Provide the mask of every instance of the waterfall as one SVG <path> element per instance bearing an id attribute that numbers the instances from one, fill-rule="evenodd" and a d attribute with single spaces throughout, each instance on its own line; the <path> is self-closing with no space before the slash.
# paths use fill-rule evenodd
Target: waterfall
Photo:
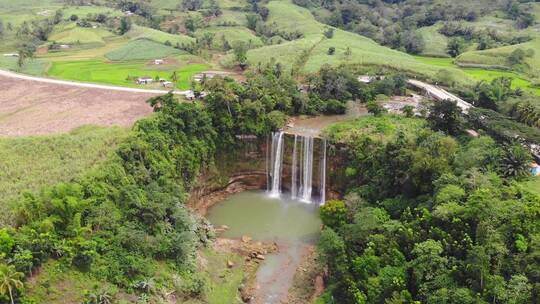
<path id="1" fill-rule="evenodd" d="M 310 203 L 311 202 L 312 190 L 313 168 L 313 144 L 314 140 L 313 137 L 309 137 L 305 136 L 307 137 L 303 137 L 303 152 L 302 161 L 303 163 L 302 168 L 303 172 L 301 172 L 302 176 L 302 181 L 300 191 L 300 198 L 302 201 Z"/>
<path id="2" fill-rule="evenodd" d="M 326 139 L 323 139 L 322 142 L 321 150 L 320 167 L 320 188 L 319 186 L 320 192 L 320 204 L 322 205 L 325 203 L 326 199 L 326 148 L 327 142 L 326 144 Z"/>
<path id="3" fill-rule="evenodd" d="M 269 190 L 271 195 L 276 197 L 280 195 L 281 191 L 282 165 L 283 160 L 284 142 L 284 132 L 275 132 L 272 136 L 272 141 L 271 166 L 271 186 Z"/>
<path id="4" fill-rule="evenodd" d="M 291 162 L 291 180 L 290 189 L 292 198 L 310 204 L 314 202 L 313 197 L 313 189 L 314 167 L 319 169 L 319 203 L 324 204 L 326 197 L 326 154 L 327 144 L 325 139 L 321 141 L 321 147 L 319 156 L 314 163 L 314 137 L 310 136 L 294 135 L 294 141 L 292 149 Z M 279 197 L 281 193 L 281 188 L 285 146 L 285 134 L 282 132 L 274 132 L 271 137 L 271 144 L 267 139 L 267 154 L 266 158 L 267 176 L 267 189 L 270 195 L 274 197 Z M 314 166 L 317 161 L 318 167 Z"/>
<path id="5" fill-rule="evenodd" d="M 297 181 L 297 176 L 298 172 L 297 163 L 298 162 L 297 157 L 297 148 L 298 136 L 294 134 L 293 158 L 292 162 L 291 175 L 291 195 L 293 199 L 296 199 L 298 194 Z"/>

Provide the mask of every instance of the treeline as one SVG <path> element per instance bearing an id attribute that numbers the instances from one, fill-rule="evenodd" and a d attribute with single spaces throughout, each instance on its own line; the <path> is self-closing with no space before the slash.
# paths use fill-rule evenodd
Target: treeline
<path id="1" fill-rule="evenodd" d="M 531 159 L 529 152 L 518 143 L 501 146 L 487 136 L 475 138 L 453 137 L 440 132 L 461 134 L 459 129 L 446 128 L 460 118 L 444 108 L 451 107 L 452 103 L 432 108 L 427 122 L 435 131 L 425 128 L 414 134 L 404 134 L 396 129 L 394 139 L 387 141 L 378 140 L 374 137 L 361 137 L 346 143 L 348 154 L 345 171 L 348 191 L 343 201 L 331 201 L 321 208 L 321 217 L 325 226 L 320 240 L 319 249 L 328 268 L 327 291 L 323 298 L 324 303 L 474 303 L 537 303 L 540 299 L 540 197 L 523 188 L 518 181 L 528 173 Z"/>

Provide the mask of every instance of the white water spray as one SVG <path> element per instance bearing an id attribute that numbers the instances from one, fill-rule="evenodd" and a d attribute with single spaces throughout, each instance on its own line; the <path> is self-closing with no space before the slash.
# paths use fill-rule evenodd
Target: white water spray
<path id="1" fill-rule="evenodd" d="M 297 156 L 297 148 L 298 136 L 294 135 L 293 157 L 292 163 L 291 174 L 291 195 L 293 199 L 296 199 L 298 194 L 297 179 L 298 170 L 297 165 L 298 167 L 297 161 L 298 163 Z"/>
<path id="2" fill-rule="evenodd" d="M 272 139 L 271 170 L 271 187 L 269 190 L 271 196 L 276 197 L 280 196 L 281 190 L 282 168 L 284 145 L 284 132 L 277 132 L 272 134 Z"/>
<path id="3" fill-rule="evenodd" d="M 294 143 L 292 149 L 292 159 L 290 175 L 291 179 L 290 189 L 292 198 L 309 204 L 314 203 L 313 194 L 313 189 L 314 167 L 319 169 L 319 197 L 318 204 L 324 204 L 326 197 L 326 151 L 327 145 L 326 140 L 322 139 L 320 153 L 317 159 L 319 167 L 315 167 L 314 154 L 314 138 L 309 136 L 294 135 Z M 282 191 L 283 168 L 285 145 L 285 134 L 282 132 L 274 132 L 271 137 L 271 148 L 267 143 L 267 189 L 271 197 L 279 197 Z"/>
<path id="4" fill-rule="evenodd" d="M 327 147 L 326 139 L 323 139 L 322 142 L 321 150 L 320 167 L 320 188 L 319 186 L 320 192 L 320 204 L 322 205 L 325 203 L 326 199 L 326 145 Z"/>
<path id="5" fill-rule="evenodd" d="M 302 179 L 300 193 L 300 200 L 307 203 L 311 203 L 312 190 L 313 170 L 313 137 L 303 137 L 303 155 L 302 159 L 303 163 L 302 169 L 303 169 L 302 175 Z"/>

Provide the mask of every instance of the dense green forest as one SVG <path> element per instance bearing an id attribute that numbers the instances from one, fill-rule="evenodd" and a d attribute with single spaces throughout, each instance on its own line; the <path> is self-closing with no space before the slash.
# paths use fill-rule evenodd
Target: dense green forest
<path id="1" fill-rule="evenodd" d="M 326 133 L 330 138 L 347 146 L 345 175 L 347 182 L 345 199 L 329 202 L 321 208 L 321 217 L 326 227 L 323 231 L 319 246 L 329 270 L 329 287 L 323 303 L 537 303 L 539 299 L 540 201 L 540 197 L 523 186 L 519 181 L 528 171 L 529 153 L 519 144 L 500 145 L 487 135 L 472 139 L 461 136 L 463 118 L 449 102 L 433 107 L 425 125 L 412 132 L 405 132 L 384 121 L 331 127 Z M 355 132 L 356 128 L 366 128 L 377 124 L 385 133 L 384 137 Z"/>

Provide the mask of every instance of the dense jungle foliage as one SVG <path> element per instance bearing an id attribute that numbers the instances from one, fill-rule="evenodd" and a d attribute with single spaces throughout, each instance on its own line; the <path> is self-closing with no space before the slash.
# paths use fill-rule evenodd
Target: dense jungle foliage
<path id="1" fill-rule="evenodd" d="M 385 137 L 365 135 L 344 128 L 334 127 L 328 131 L 328 137 L 346 144 L 348 153 L 346 164 L 347 194 L 343 200 L 328 202 L 321 210 L 321 217 L 326 227 L 322 233 L 319 248 L 328 268 L 330 286 L 322 300 L 326 303 L 538 303 L 540 296 L 540 198 L 523 187 L 518 180 L 528 172 L 531 159 L 528 151 L 519 144 L 500 145 L 487 135 L 476 138 L 454 137 L 445 134 L 460 135 L 461 118 L 456 113 L 456 105 L 449 102 L 432 108 L 428 123 L 436 132 L 426 126 L 415 132 L 404 133 L 397 128 L 380 126 L 379 130 L 392 130 Z M 384 121 L 390 117 L 380 117 Z"/>

